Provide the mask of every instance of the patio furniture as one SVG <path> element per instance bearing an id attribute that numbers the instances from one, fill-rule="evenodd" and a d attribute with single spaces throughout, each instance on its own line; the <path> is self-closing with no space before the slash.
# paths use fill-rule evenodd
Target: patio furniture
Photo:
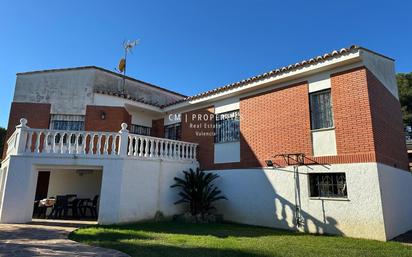
<path id="1" fill-rule="evenodd" d="M 73 200 L 69 202 L 68 207 L 69 210 L 71 210 L 72 217 L 74 218 L 78 218 L 79 216 L 79 204 L 80 200 L 78 198 L 74 198 Z"/>
<path id="2" fill-rule="evenodd" d="M 46 218 L 46 215 L 48 208 L 53 208 L 54 205 L 56 201 L 56 199 L 52 198 L 46 198 L 44 199 L 35 201 L 34 208 L 33 216 L 39 218 Z"/>
<path id="3" fill-rule="evenodd" d="M 98 217 L 97 208 L 98 203 L 99 195 L 97 195 L 92 199 L 94 200 L 86 199 L 82 199 L 80 205 L 79 203 L 79 208 L 81 213 L 83 217 L 86 217 L 87 211 L 88 210 L 89 210 L 92 218 L 96 218 Z"/>
<path id="4" fill-rule="evenodd" d="M 68 212 L 69 208 L 68 203 L 68 197 L 65 195 L 59 195 L 57 196 L 56 197 L 56 201 L 53 207 L 52 211 L 48 217 L 58 219 L 56 218 L 61 218 L 63 213 L 63 217 L 67 217 Z"/>

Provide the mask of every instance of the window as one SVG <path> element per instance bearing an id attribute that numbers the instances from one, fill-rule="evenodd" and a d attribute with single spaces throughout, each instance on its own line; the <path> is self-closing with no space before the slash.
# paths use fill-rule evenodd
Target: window
<path id="1" fill-rule="evenodd" d="M 144 126 L 140 125 L 131 124 L 130 129 L 130 133 L 149 136 L 151 135 L 151 128 L 149 127 Z"/>
<path id="2" fill-rule="evenodd" d="M 235 142 L 239 141 L 240 137 L 240 119 L 239 110 L 234 110 L 236 111 L 233 111 L 222 113 L 216 115 L 215 138 L 215 143 Z"/>
<path id="3" fill-rule="evenodd" d="M 347 193 L 346 178 L 345 173 L 310 173 L 309 175 L 310 193 L 310 197 L 320 197 L 341 198 L 347 198 Z"/>
<path id="4" fill-rule="evenodd" d="M 79 131 L 84 130 L 84 116 L 82 115 L 60 115 L 52 114 L 51 117 L 50 125 L 50 129 L 56 130 L 60 130 Z"/>
<path id="5" fill-rule="evenodd" d="M 50 129 L 54 130 L 73 131 L 79 131 L 84 130 L 85 123 L 84 120 L 84 116 L 82 115 L 68 115 L 52 114 L 51 116 L 50 125 Z M 55 143 L 58 144 L 60 143 L 61 134 L 57 134 L 55 137 Z M 76 136 L 72 135 L 70 139 L 70 143 L 74 144 L 76 140 Z M 70 135 L 65 135 L 63 138 L 63 144 L 67 144 L 67 139 Z M 81 145 L 83 140 L 82 136 L 80 136 L 79 139 L 79 145 Z M 51 136 L 49 140 L 48 139 L 48 144 L 51 144 L 52 141 Z"/>
<path id="6" fill-rule="evenodd" d="M 164 129 L 165 138 L 171 139 L 174 140 L 181 140 L 181 124 L 179 123 L 175 123 L 177 124 L 173 124 L 165 126 Z"/>
<path id="7" fill-rule="evenodd" d="M 331 102 L 331 94 L 330 89 L 325 90 L 309 94 L 310 100 L 311 124 L 311 128 L 312 130 L 325 128 L 329 128 L 333 127 L 333 116 Z"/>

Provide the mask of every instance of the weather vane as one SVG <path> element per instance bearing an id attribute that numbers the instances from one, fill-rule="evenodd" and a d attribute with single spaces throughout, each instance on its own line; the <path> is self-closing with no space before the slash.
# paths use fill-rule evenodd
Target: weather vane
<path id="1" fill-rule="evenodd" d="M 128 40 L 123 42 L 124 53 L 124 57 L 119 61 L 118 68 L 117 67 L 118 72 L 122 73 L 123 75 L 123 79 L 122 88 L 121 90 L 123 94 L 125 90 L 125 82 L 126 70 L 127 56 L 129 52 L 132 53 L 132 49 L 138 44 L 139 44 L 139 40 L 135 40 L 131 41 Z"/>

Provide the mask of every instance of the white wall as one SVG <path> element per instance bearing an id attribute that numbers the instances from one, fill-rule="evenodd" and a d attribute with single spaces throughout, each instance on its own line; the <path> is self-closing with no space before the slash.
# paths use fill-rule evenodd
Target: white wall
<path id="1" fill-rule="evenodd" d="M 240 142 L 227 142 L 223 143 L 214 143 L 214 163 L 223 163 L 240 162 Z"/>
<path id="2" fill-rule="evenodd" d="M 75 194 L 80 198 L 87 198 L 92 199 L 96 195 L 100 195 L 101 182 L 102 176 L 102 172 L 98 170 L 91 170 L 91 173 L 85 173 L 81 175 L 74 170 L 52 170 L 50 173 L 49 185 L 48 190 L 48 197 L 54 197 L 58 195 Z"/>
<path id="3" fill-rule="evenodd" d="M 173 161 L 141 161 L 137 162 L 132 160 L 127 160 L 122 171 L 119 215 L 118 222 L 128 222 L 148 219 L 152 219 L 157 211 L 161 211 L 165 216 L 169 216 L 183 212 L 182 206 L 173 205 L 179 199 L 177 195 L 178 190 L 169 187 L 174 183 L 173 178 L 177 176 L 182 177 L 182 171 L 191 168 L 195 169 L 196 165 L 187 162 Z"/>
<path id="4" fill-rule="evenodd" d="M 299 174 L 300 198 L 302 210 L 301 214 L 304 219 L 304 226 L 298 230 L 317 233 L 343 234 L 347 236 L 382 240 L 386 240 L 381 204 L 377 169 L 375 163 L 365 163 L 363 164 L 346 164 L 332 165 L 329 170 L 319 166 L 314 166 L 312 170 L 302 167 Z M 224 214 L 224 218 L 231 221 L 255 225 L 266 226 L 293 230 L 297 229 L 295 219 L 295 198 L 294 175 L 291 169 L 271 169 L 243 169 L 215 171 L 221 176 L 217 184 L 229 200 L 220 202 L 218 206 L 218 211 Z M 343 200 L 333 199 L 313 199 L 309 197 L 308 172 L 345 172 L 348 186 L 348 198 Z"/>
<path id="5" fill-rule="evenodd" d="M 324 156 L 337 155 L 336 139 L 335 130 L 336 129 L 326 129 L 324 130 L 315 130 L 311 132 L 312 135 L 313 153 L 314 156 Z"/>
<path id="6" fill-rule="evenodd" d="M 51 114 L 62 114 L 85 115 L 86 109 L 86 105 L 92 103 L 93 92 L 94 74 L 93 70 L 73 70 L 71 71 L 49 72 L 42 73 L 24 74 L 17 76 L 15 91 L 13 102 L 20 102 L 43 103 L 51 103 Z"/>
<path id="7" fill-rule="evenodd" d="M 394 61 L 381 56 L 362 49 L 361 54 L 364 64 L 374 75 L 391 93 L 393 95 L 398 99 L 398 88 L 396 83 L 395 72 L 395 66 Z"/>
<path id="8" fill-rule="evenodd" d="M 319 73 L 315 75 L 308 77 L 308 89 L 309 93 L 310 93 L 327 89 L 331 88 L 330 73 L 328 72 L 322 72 L 324 73 Z"/>
<path id="9" fill-rule="evenodd" d="M 38 156 L 34 159 L 31 155 L 12 156 L 1 164 L 13 172 L 7 172 L 3 201 L 0 207 L 0 222 L 11 223 L 22 223 L 31 222 L 38 170 L 58 170 L 51 172 L 50 184 L 59 186 L 50 189 L 49 195 L 59 192 L 85 194 L 91 194 L 91 191 L 83 191 L 76 187 L 77 193 L 70 189 L 73 184 L 78 182 L 78 178 L 72 173 L 60 170 L 89 169 L 102 170 L 100 201 L 98 223 L 106 224 L 137 221 L 154 218 L 156 212 L 161 211 L 168 216 L 181 213 L 183 207 L 172 204 L 178 199 L 177 190 L 169 188 L 175 176 L 181 176 L 181 172 L 190 168 L 195 169 L 199 164 L 194 161 L 152 159 L 152 160 L 136 157 L 130 157 L 124 158 L 99 156 L 95 157 L 79 156 L 75 158 L 71 156 Z M 88 178 L 89 182 L 85 181 L 81 182 L 87 185 L 91 182 L 96 181 L 100 175 L 96 173 Z"/>
<path id="10" fill-rule="evenodd" d="M 126 82 L 124 88 L 125 93 L 129 95 L 133 98 L 139 99 L 143 98 L 147 102 L 156 104 L 163 105 L 170 103 L 183 98 L 183 96 L 170 92 L 172 91 L 163 90 L 155 86 L 150 85 L 144 82 L 136 80 L 126 79 Z M 120 76 L 97 69 L 95 69 L 96 76 L 95 78 L 94 85 L 96 90 L 101 91 L 117 92 L 122 90 L 123 84 L 123 80 Z"/>
<path id="11" fill-rule="evenodd" d="M 383 210 L 386 232 L 386 236 L 388 240 L 398 235 L 406 232 L 412 229 L 412 175 L 409 171 L 402 170 L 382 164 L 378 164 L 379 179 L 381 188 Z"/>

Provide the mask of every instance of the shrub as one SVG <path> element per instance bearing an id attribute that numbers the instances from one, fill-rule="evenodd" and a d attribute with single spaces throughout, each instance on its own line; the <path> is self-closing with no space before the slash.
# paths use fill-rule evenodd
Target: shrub
<path id="1" fill-rule="evenodd" d="M 192 215 L 203 214 L 207 213 L 211 210 L 216 208 L 212 206 L 213 202 L 220 200 L 228 200 L 217 187 L 212 182 L 219 177 L 217 174 L 211 173 L 206 173 L 198 168 L 194 172 L 191 168 L 189 171 L 183 171 L 185 177 L 183 178 L 174 177 L 175 183 L 170 188 L 178 188 L 181 190 L 178 194 L 181 198 L 174 204 L 188 204 Z"/>

